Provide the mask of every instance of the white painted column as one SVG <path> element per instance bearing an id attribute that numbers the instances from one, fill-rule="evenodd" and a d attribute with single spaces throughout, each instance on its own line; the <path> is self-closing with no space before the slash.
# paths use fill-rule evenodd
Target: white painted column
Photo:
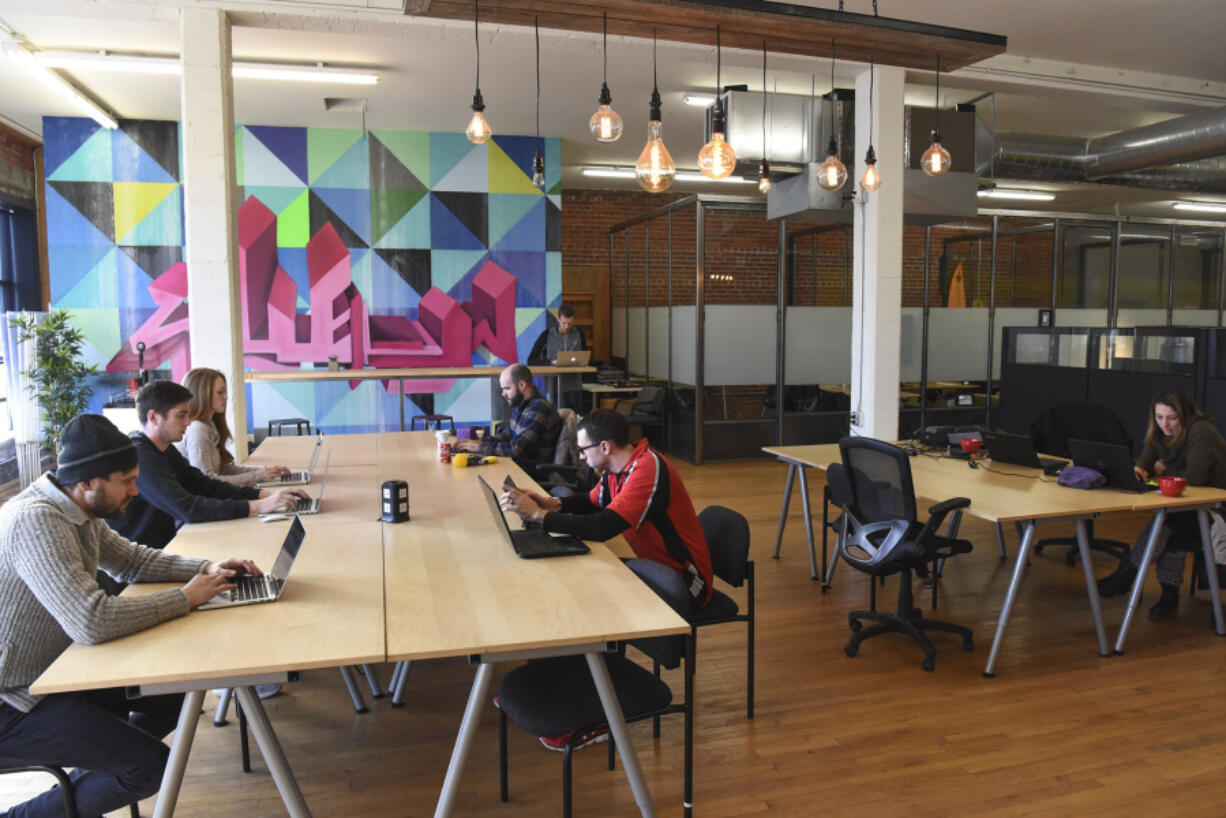
<path id="1" fill-rule="evenodd" d="M 851 361 L 851 409 L 857 420 L 851 424 L 851 434 L 892 441 L 898 437 L 900 358 L 902 241 L 903 222 L 904 70 L 897 68 L 876 67 L 871 85 L 872 129 L 870 134 L 870 109 L 863 101 L 870 101 L 870 72 L 857 75 L 855 117 L 856 149 L 854 223 L 854 279 Z M 882 184 L 876 192 L 865 192 L 858 186 L 868 141 L 875 147 Z"/>
<path id="2" fill-rule="evenodd" d="M 185 230 L 185 259 L 188 267 L 191 359 L 193 367 L 211 367 L 226 374 L 230 398 L 228 414 L 239 461 L 246 459 L 247 408 L 245 394 L 237 249 L 233 91 L 231 71 L 231 27 L 226 12 L 215 7 L 183 7 L 180 20 L 182 66 L 180 139 L 182 146 Z"/>

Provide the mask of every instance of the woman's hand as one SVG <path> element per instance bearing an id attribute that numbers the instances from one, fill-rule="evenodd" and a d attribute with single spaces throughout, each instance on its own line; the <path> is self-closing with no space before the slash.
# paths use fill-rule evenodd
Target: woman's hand
<path id="1" fill-rule="evenodd" d="M 275 480 L 287 476 L 292 472 L 286 466 L 267 466 L 260 469 L 259 482 Z"/>
<path id="2" fill-rule="evenodd" d="M 1162 475 L 1166 473 L 1166 467 L 1163 461 L 1159 460 L 1154 463 L 1154 470 L 1156 475 Z"/>
<path id="3" fill-rule="evenodd" d="M 1134 466 L 1134 473 L 1139 481 L 1146 482 L 1150 479 L 1149 474 L 1145 470 L 1138 466 Z"/>

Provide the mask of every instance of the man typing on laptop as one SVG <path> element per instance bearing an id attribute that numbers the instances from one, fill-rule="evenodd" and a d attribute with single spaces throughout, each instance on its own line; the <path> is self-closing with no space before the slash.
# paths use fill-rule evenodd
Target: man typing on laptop
<path id="1" fill-rule="evenodd" d="M 556 326 L 549 326 L 536 340 L 528 358 L 528 364 L 557 364 L 560 353 L 568 351 L 579 351 L 588 349 L 582 328 L 575 326 L 575 310 L 570 303 L 562 303 L 557 312 Z M 580 376 L 575 374 L 560 375 L 559 408 L 569 408 L 579 413 L 582 409 L 582 381 Z"/>
<path id="2" fill-rule="evenodd" d="M 121 689 L 35 696 L 27 689 L 73 641 L 92 644 L 124 636 L 185 614 L 222 592 L 234 588 L 232 577 L 239 574 L 260 575 L 260 570 L 249 560 L 229 559 L 218 563 L 170 554 L 130 542 L 112 531 L 102 520 L 119 518 L 137 493 L 138 457 L 135 444 L 103 416 L 80 415 L 64 427 L 56 472 L 46 474 L 0 509 L 0 699 L 0 756 L 11 760 L 76 768 L 74 787 L 77 813 L 100 816 L 156 793 L 170 751 L 161 739 L 175 727 L 182 701 L 182 695 L 150 696 L 128 701 Z M 181 586 L 142 596 L 108 596 L 95 577 L 98 568 L 125 582 L 186 582 Z M 10 815 L 63 815 L 61 793 L 55 788 L 17 807 Z"/>
<path id="3" fill-rule="evenodd" d="M 461 440 L 455 445 L 458 450 L 488 455 L 512 457 L 521 468 L 531 473 L 537 463 L 552 463 L 561 427 L 561 420 L 555 408 L 533 385 L 531 369 L 521 364 L 514 364 L 504 369 L 499 378 L 500 387 L 504 398 L 512 408 L 510 420 L 504 425 L 498 435 L 480 440 Z"/>

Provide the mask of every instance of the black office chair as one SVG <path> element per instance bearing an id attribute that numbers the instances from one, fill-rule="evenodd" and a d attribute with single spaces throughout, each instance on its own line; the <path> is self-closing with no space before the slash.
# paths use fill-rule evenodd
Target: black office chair
<path id="1" fill-rule="evenodd" d="M 666 389 L 654 386 L 643 386 L 633 400 L 619 401 L 615 406 L 618 411 L 625 415 L 627 422 L 632 425 L 647 426 L 663 426 L 665 422 L 665 412 L 667 397 Z"/>
<path id="2" fill-rule="evenodd" d="M 577 442 L 577 414 L 572 410 L 564 408 L 558 410 L 561 425 L 554 455 L 554 462 L 536 464 L 535 471 L 538 482 L 554 496 L 561 497 L 585 493 L 595 486 L 597 478 L 596 472 L 588 467 L 586 461 L 579 458 L 579 450 Z"/>
<path id="3" fill-rule="evenodd" d="M 40 772 L 53 776 L 56 780 L 62 796 L 66 818 L 78 818 L 79 813 L 76 807 L 74 787 L 72 781 L 63 768 L 57 766 L 36 764 L 19 764 L 11 766 L 0 761 L 0 775 L 27 772 Z M 129 809 L 130 818 L 141 818 L 137 804 L 130 804 Z"/>
<path id="4" fill-rule="evenodd" d="M 919 523 L 909 457 L 903 449 L 875 439 L 846 437 L 839 444 L 851 499 L 844 512 L 844 534 L 839 541 L 839 555 L 851 566 L 873 577 L 899 574 L 899 593 L 897 614 L 853 610 L 848 617 L 853 636 L 843 651 L 850 657 L 857 655 L 861 642 L 885 632 L 908 634 L 924 651 L 923 669 L 933 671 L 935 664 L 935 649 L 924 632 L 941 631 L 962 635 L 964 651 L 974 650 L 972 630 L 955 624 L 926 619 L 914 605 L 912 574 L 927 577 L 930 564 L 973 550 L 971 542 L 938 536 L 939 527 L 950 512 L 970 506 L 968 498 L 952 498 L 930 508 L 927 522 Z M 863 630 L 861 619 L 878 623 Z"/>
<path id="5" fill-rule="evenodd" d="M 578 655 L 530 661 L 506 674 L 498 688 L 500 763 L 500 797 L 503 802 L 509 801 L 507 758 L 507 719 L 540 737 L 575 733 L 563 750 L 563 818 L 571 816 L 571 775 L 573 746 L 580 736 L 608 725 L 585 658 Z M 685 816 L 691 815 L 693 735 L 693 640 L 685 635 L 635 640 L 629 643 L 670 669 L 684 664 L 685 701 L 677 705 L 667 684 L 620 652 L 603 656 L 627 724 L 666 713 L 681 712 L 685 716 L 684 789 Z M 682 616 L 690 605 L 688 591 L 679 576 L 669 568 L 645 559 L 632 559 L 626 564 Z M 608 743 L 608 764 L 611 771 L 615 765 L 615 746 L 611 734 Z"/>
<path id="6" fill-rule="evenodd" d="M 710 602 L 701 609 L 691 611 L 685 616 L 691 625 L 691 636 L 696 645 L 698 627 L 742 621 L 747 624 L 747 718 L 753 719 L 754 691 L 755 601 L 754 590 L 754 563 L 749 559 L 750 533 L 747 521 L 740 513 L 722 506 L 708 506 L 697 515 L 709 550 L 714 575 L 734 587 L 747 586 L 746 612 L 742 614 L 736 602 L 720 590 L 713 588 Z"/>
<path id="7" fill-rule="evenodd" d="M 1109 407 L 1088 403 L 1059 404 L 1045 411 L 1032 426 L 1032 437 L 1036 451 L 1062 457 L 1069 457 L 1068 439 L 1073 439 L 1122 445 L 1132 449 L 1133 440 L 1116 412 Z M 1127 542 L 1094 537 L 1093 520 L 1089 520 L 1086 525 L 1090 548 L 1123 559 L 1131 547 Z M 1039 555 L 1046 546 L 1070 546 L 1065 555 L 1065 562 L 1070 566 L 1075 565 L 1079 557 L 1078 541 L 1073 537 L 1044 538 L 1034 546 L 1034 552 Z"/>

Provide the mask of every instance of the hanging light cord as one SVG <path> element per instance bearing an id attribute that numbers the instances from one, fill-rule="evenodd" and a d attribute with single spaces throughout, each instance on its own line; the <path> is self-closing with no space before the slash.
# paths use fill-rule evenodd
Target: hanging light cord
<path id="1" fill-rule="evenodd" d="M 870 62 L 870 95 L 869 99 L 870 125 L 868 136 L 870 147 L 872 146 L 874 120 L 873 99 L 875 91 L 875 63 Z"/>
<path id="2" fill-rule="evenodd" d="M 480 89 L 479 77 L 480 73 L 480 49 L 478 19 L 479 13 L 478 0 L 474 0 L 474 38 L 476 49 L 476 78 L 475 87 L 478 93 Z"/>
<path id="3" fill-rule="evenodd" d="M 603 81 L 607 86 L 607 12 L 603 14 Z"/>
<path id="4" fill-rule="evenodd" d="M 539 15 L 534 18 L 534 24 L 536 55 L 536 133 L 538 144 L 538 153 L 540 150 L 540 90 L 541 86 L 540 81 L 540 57 L 539 34 Z"/>
<path id="5" fill-rule="evenodd" d="M 837 147 L 834 123 L 835 101 L 835 72 L 836 44 L 832 38 L 831 53 L 831 72 L 830 113 L 831 141 L 835 142 Z"/>
<path id="6" fill-rule="evenodd" d="M 941 59 L 938 53 L 937 58 L 936 89 L 935 120 L 935 125 L 934 129 L 939 136 L 940 96 L 940 85 Z"/>
<path id="7" fill-rule="evenodd" d="M 721 41 L 720 26 L 717 24 L 717 77 L 716 100 L 716 108 L 720 107 L 720 99 L 722 91 L 721 72 Z"/>

